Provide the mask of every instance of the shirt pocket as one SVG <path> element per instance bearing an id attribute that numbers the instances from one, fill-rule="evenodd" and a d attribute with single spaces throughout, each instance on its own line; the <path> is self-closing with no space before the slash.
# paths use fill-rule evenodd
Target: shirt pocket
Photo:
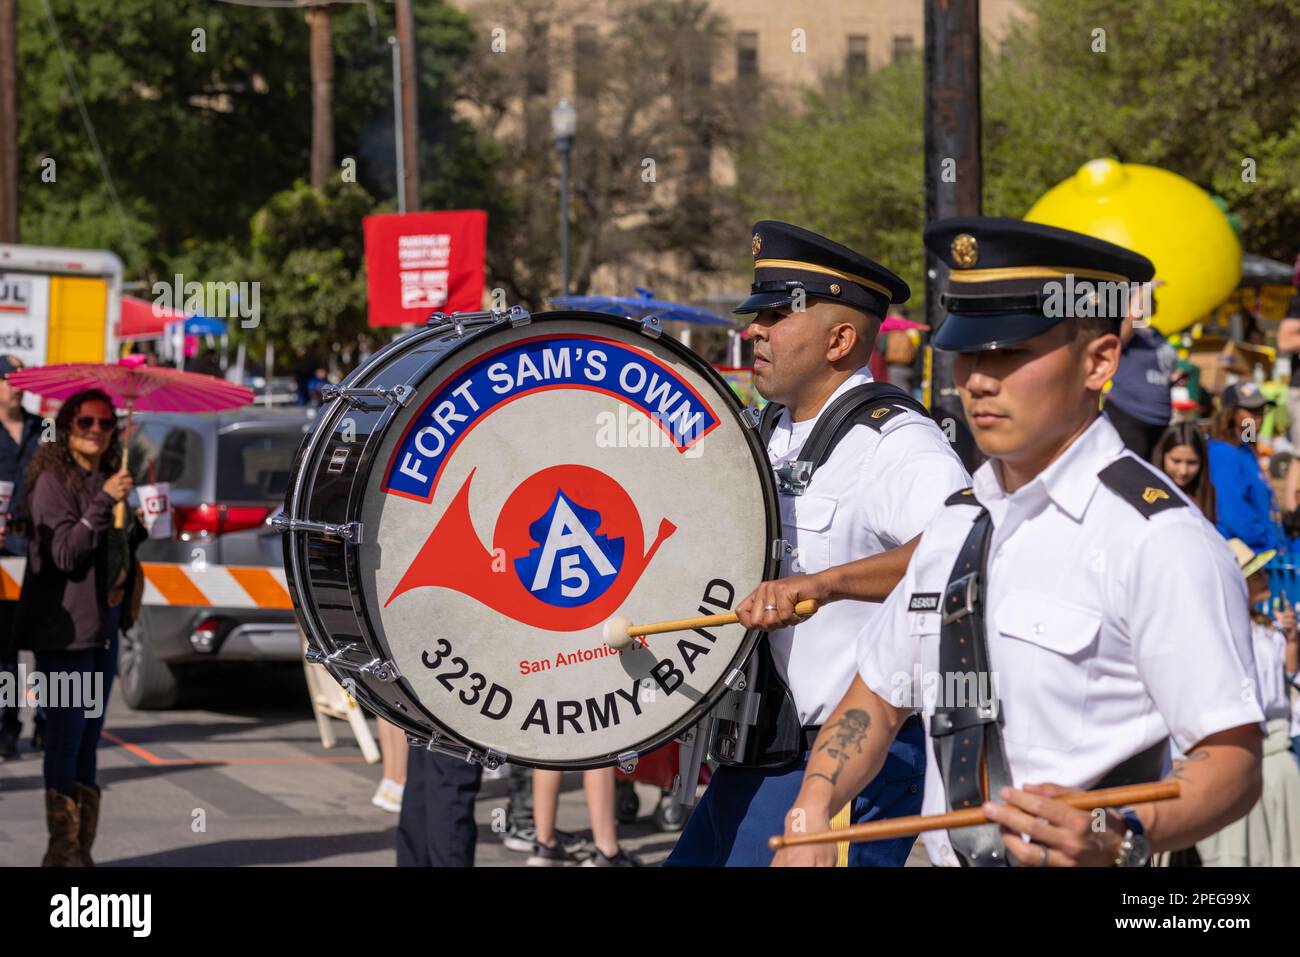
<path id="1" fill-rule="evenodd" d="M 1052 596 L 1013 590 L 995 610 L 998 633 L 1011 641 L 1002 642 L 993 658 L 995 669 L 994 679 L 1005 717 L 1004 733 L 1007 740 L 1062 751 L 1073 750 L 1082 740 L 1087 699 L 1089 664 L 1094 655 L 1103 617 L 1100 612 Z"/>
<path id="2" fill-rule="evenodd" d="M 810 574 L 830 568 L 830 543 L 832 524 L 837 507 L 837 499 L 827 496 L 805 494 L 801 496 L 785 496 L 782 503 L 783 525 L 783 536 L 793 549 L 784 562 L 784 575 Z"/>

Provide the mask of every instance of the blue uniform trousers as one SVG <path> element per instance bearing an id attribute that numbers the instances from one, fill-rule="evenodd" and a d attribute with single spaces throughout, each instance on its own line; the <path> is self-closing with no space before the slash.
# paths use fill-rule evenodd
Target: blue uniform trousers
<path id="1" fill-rule="evenodd" d="M 767 847 L 768 837 L 784 832 L 785 816 L 796 801 L 808 757 L 807 752 L 797 765 L 775 771 L 719 766 L 664 866 L 768 866 L 774 854 Z M 901 729 L 878 776 L 852 801 L 851 817 L 853 824 L 920 813 L 924 787 L 925 757 L 923 726 L 915 722 Z M 903 866 L 910 853 L 915 840 L 914 836 L 883 841 L 850 844 L 848 866 Z"/>

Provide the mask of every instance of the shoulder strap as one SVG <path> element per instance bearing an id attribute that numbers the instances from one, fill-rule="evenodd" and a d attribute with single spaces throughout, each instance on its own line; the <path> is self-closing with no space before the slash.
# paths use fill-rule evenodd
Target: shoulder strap
<path id="1" fill-rule="evenodd" d="M 842 438 L 855 426 L 864 425 L 879 432 L 890 420 L 906 411 L 913 411 L 930 418 L 930 413 L 923 405 L 903 390 L 888 383 L 871 382 L 849 389 L 822 412 L 802 448 L 799 459 L 788 463 L 777 470 L 778 488 L 782 494 L 801 495 L 810 482 L 814 472 L 828 459 Z M 783 407 L 771 402 L 761 413 L 758 429 L 759 435 L 766 447 Z"/>
<path id="2" fill-rule="evenodd" d="M 1185 502 L 1154 470 L 1133 457 L 1125 455 L 1106 466 L 1098 475 L 1102 482 L 1119 496 L 1135 508 L 1147 519 L 1167 509 L 1185 506 Z"/>
<path id="3" fill-rule="evenodd" d="M 974 495 L 973 487 L 969 487 L 958 491 L 949 496 L 945 501 L 946 506 L 965 504 L 983 508 Z"/>
<path id="4" fill-rule="evenodd" d="M 814 469 L 821 466 L 829 457 L 840 440 L 855 426 L 861 424 L 880 432 L 888 421 L 908 410 L 915 411 L 929 418 L 929 411 L 902 389 L 887 383 L 871 382 L 850 389 L 836 400 L 818 419 L 802 449 L 800 459 L 813 462 Z"/>
<path id="5" fill-rule="evenodd" d="M 761 411 L 758 426 L 759 436 L 765 448 L 770 440 L 780 414 L 785 407 L 777 403 L 772 402 L 767 404 Z"/>

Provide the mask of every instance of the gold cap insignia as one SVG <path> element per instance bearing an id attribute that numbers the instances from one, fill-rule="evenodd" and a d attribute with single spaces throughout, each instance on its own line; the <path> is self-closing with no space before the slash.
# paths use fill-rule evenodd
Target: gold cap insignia
<path id="1" fill-rule="evenodd" d="M 871 412 L 871 417 L 874 419 L 879 419 L 889 414 L 892 410 L 889 406 L 878 408 Z"/>
<path id="2" fill-rule="evenodd" d="M 952 240 L 950 249 L 953 258 L 958 267 L 969 268 L 976 264 L 979 254 L 978 243 L 974 236 L 967 233 L 960 233 Z"/>
<path id="3" fill-rule="evenodd" d="M 756 232 L 752 237 L 751 248 L 753 257 L 757 257 L 760 251 L 761 245 L 761 237 Z"/>
<path id="4" fill-rule="evenodd" d="M 829 287 L 831 293 L 838 295 L 842 289 L 838 283 L 831 283 Z"/>
<path id="5" fill-rule="evenodd" d="M 1153 504 L 1160 500 L 1170 498 L 1169 493 L 1161 489 L 1148 486 L 1144 490 L 1142 497 L 1143 501 L 1148 504 Z"/>

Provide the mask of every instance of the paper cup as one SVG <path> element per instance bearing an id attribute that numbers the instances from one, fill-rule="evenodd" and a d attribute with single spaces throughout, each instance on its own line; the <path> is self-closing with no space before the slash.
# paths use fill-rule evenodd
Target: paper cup
<path id="1" fill-rule="evenodd" d="M 142 508 L 144 523 L 150 539 L 166 539 L 171 537 L 172 531 L 170 501 L 170 483 L 158 483 L 153 485 L 139 485 L 137 489 Z"/>

